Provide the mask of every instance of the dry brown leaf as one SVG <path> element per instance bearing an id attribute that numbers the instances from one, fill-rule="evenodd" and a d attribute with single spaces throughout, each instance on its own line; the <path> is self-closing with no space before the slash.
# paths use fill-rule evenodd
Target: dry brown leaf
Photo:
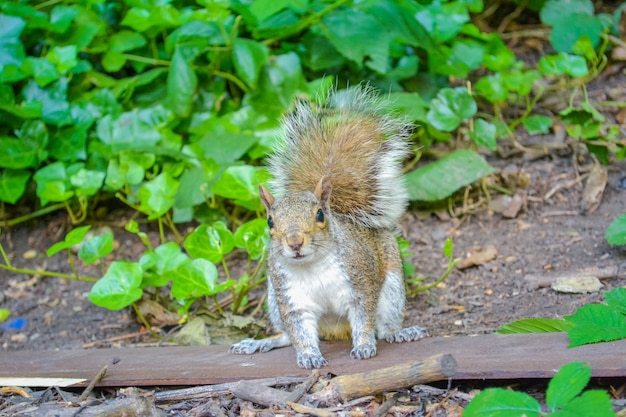
<path id="1" fill-rule="evenodd" d="M 480 247 L 471 248 L 466 257 L 456 264 L 457 269 L 464 269 L 469 267 L 476 266 L 483 264 L 495 259 L 497 256 L 497 249 L 492 245 L 488 245 L 484 248 Z"/>
<path id="2" fill-rule="evenodd" d="M 593 166 L 586 181 L 582 197 L 581 208 L 585 214 L 591 214 L 599 207 L 603 193 L 608 181 L 607 169 L 598 162 L 596 162 Z"/>

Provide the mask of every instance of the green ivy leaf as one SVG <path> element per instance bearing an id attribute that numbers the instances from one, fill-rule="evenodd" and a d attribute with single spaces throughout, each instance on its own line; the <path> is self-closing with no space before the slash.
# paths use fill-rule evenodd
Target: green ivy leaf
<path id="1" fill-rule="evenodd" d="M 46 57 L 51 63 L 55 65 L 57 71 L 61 74 L 65 74 L 75 67 L 78 63 L 77 57 L 78 51 L 75 45 L 69 45 L 67 46 L 61 46 L 53 47 L 50 51 Z"/>
<path id="2" fill-rule="evenodd" d="M 31 176 L 31 172 L 24 170 L 20 170 L 4 169 L 0 171 L 0 201 L 6 202 L 11 204 L 15 204 L 20 199 L 24 193 L 28 182 Z"/>
<path id="3" fill-rule="evenodd" d="M 79 9 L 75 6 L 56 5 L 52 9 L 50 13 L 50 23 L 48 27 L 51 31 L 60 34 L 64 34 L 69 29 L 71 24 L 74 20 L 79 14 Z"/>
<path id="4" fill-rule="evenodd" d="M 36 167 L 39 162 L 38 158 L 39 148 L 35 142 L 24 139 L 22 140 L 9 137 L 0 137 L 0 149 L 3 149 L 0 153 L 0 167 L 4 168 L 19 169 Z"/>
<path id="5" fill-rule="evenodd" d="M 454 130 L 465 120 L 475 115 L 477 108 L 476 104 L 473 98 L 464 87 L 458 87 L 456 88 L 445 88 L 439 91 L 436 98 L 432 100 L 430 109 L 427 115 L 427 121 L 434 127 L 439 130 L 446 132 L 450 132 Z"/>
<path id="6" fill-rule="evenodd" d="M 605 234 L 605 238 L 610 245 L 615 246 L 626 245 L 626 214 L 624 214 L 619 216 L 614 220 L 609 225 Z"/>
<path id="7" fill-rule="evenodd" d="M 574 324 L 561 319 L 535 318 L 531 318 L 529 319 L 521 319 L 508 324 L 506 324 L 499 328 L 496 333 L 503 334 L 537 333 L 564 332 L 568 331 Z"/>
<path id="8" fill-rule="evenodd" d="M 38 170 L 33 177 L 37 185 L 36 192 L 41 201 L 42 205 L 46 205 L 49 202 L 61 202 L 66 201 L 74 195 L 74 192 L 70 190 L 69 182 L 67 176 L 65 164 L 63 162 L 57 161 Z"/>
<path id="9" fill-rule="evenodd" d="M 540 9 L 540 18 L 542 22 L 547 25 L 552 25 L 564 16 L 568 16 L 572 14 L 594 15 L 594 7 L 591 0 L 547 0 Z"/>
<path id="10" fill-rule="evenodd" d="M 221 262 L 224 256 L 232 251 L 235 245 L 233 233 L 222 223 L 216 222 L 211 226 L 205 224 L 201 225 L 185 238 L 184 246 L 187 251 L 193 258 L 204 259 L 214 263 Z"/>
<path id="11" fill-rule="evenodd" d="M 113 51 L 109 50 L 103 56 L 101 63 L 105 70 L 112 73 L 120 71 L 126 63 L 126 58 L 122 52 Z"/>
<path id="12" fill-rule="evenodd" d="M 496 128 L 493 124 L 488 122 L 483 119 L 476 119 L 474 123 L 474 130 L 469 133 L 471 140 L 479 146 L 483 146 L 489 150 L 494 151 L 497 149 L 496 136 Z"/>
<path id="13" fill-rule="evenodd" d="M 602 304 L 596 304 L 592 305 L 586 305 L 577 310 L 573 315 L 567 316 L 564 319 L 574 325 L 568 332 L 570 343 L 569 347 L 573 347 L 591 343 L 611 341 L 626 338 L 626 317 L 618 311 L 609 306 Z"/>
<path id="14" fill-rule="evenodd" d="M 553 410 L 557 410 L 563 407 L 583 391 L 591 377 L 591 369 L 589 365 L 583 362 L 574 362 L 562 366 L 554 377 L 550 380 L 546 394 L 546 404 Z"/>
<path id="15" fill-rule="evenodd" d="M 536 70 L 532 70 L 522 71 L 518 69 L 515 69 L 503 74 L 503 80 L 505 88 L 510 91 L 516 93 L 521 96 L 528 96 L 532 90 L 534 83 L 542 78 L 541 74 Z"/>
<path id="16" fill-rule="evenodd" d="M 74 229 L 68 233 L 63 241 L 56 243 L 49 248 L 46 253 L 48 257 L 52 256 L 60 251 L 68 249 L 72 247 L 81 243 L 92 226 L 88 225 Z"/>
<path id="17" fill-rule="evenodd" d="M 504 85 L 504 81 L 500 73 L 496 73 L 496 74 L 483 77 L 474 85 L 474 89 L 477 94 L 483 97 L 492 103 L 504 103 L 508 97 L 508 91 Z"/>
<path id="18" fill-rule="evenodd" d="M 149 215 L 149 219 L 153 220 L 165 214 L 173 205 L 180 181 L 175 179 L 167 172 L 163 172 L 150 181 L 143 184 L 139 191 L 140 209 Z"/>
<path id="19" fill-rule="evenodd" d="M 260 258 L 269 242 L 269 237 L 267 227 L 267 220 L 263 219 L 254 219 L 256 220 L 249 221 L 240 226 L 234 234 L 235 244 L 238 247 L 246 250 L 251 258 L 255 260 Z"/>
<path id="20" fill-rule="evenodd" d="M 330 13 L 323 18 L 320 28 L 328 39 L 344 57 L 360 66 L 365 62 L 368 67 L 381 74 L 386 72 L 388 63 L 390 38 L 387 32 L 374 17 L 356 9 L 348 9 Z M 377 36 L 371 36 L 374 32 Z"/>
<path id="21" fill-rule="evenodd" d="M 233 199 L 237 205 L 253 210 L 260 209 L 260 201 L 257 194 L 259 181 L 258 181 L 256 168 L 248 165 L 232 166 L 227 169 L 213 187 L 213 192 L 217 195 L 227 198 Z"/>
<path id="22" fill-rule="evenodd" d="M 256 18 L 259 23 L 271 16 L 279 12 L 289 6 L 293 2 L 289 0 L 258 0 L 250 3 L 250 11 Z"/>
<path id="23" fill-rule="evenodd" d="M 8 15 L 4 13 L 0 15 L 0 83 L 9 82 L 13 82 L 21 80 L 24 76 L 20 68 L 26 57 L 26 53 L 23 45 L 20 39 L 20 35 L 26 26 L 26 21 L 18 17 Z"/>
<path id="24" fill-rule="evenodd" d="M 538 68 L 543 75 L 550 76 L 554 76 L 569 75 L 575 78 L 585 76 L 588 74 L 587 64 L 585 58 L 580 56 L 571 55 L 561 51 L 558 55 L 550 55 L 541 57 L 538 64 Z"/>
<path id="25" fill-rule="evenodd" d="M 176 116 L 183 117 L 187 117 L 191 110 L 191 105 L 193 96 L 197 87 L 198 81 L 197 77 L 190 65 L 190 61 L 195 57 L 186 57 L 179 45 L 175 50 L 171 61 L 169 73 L 167 79 L 167 97 L 170 108 Z"/>
<path id="26" fill-rule="evenodd" d="M 77 256 L 87 264 L 92 264 L 98 260 L 110 254 L 113 250 L 113 233 L 109 232 L 103 234 L 97 235 L 83 242 Z"/>
<path id="27" fill-rule="evenodd" d="M 109 50 L 113 52 L 125 52 L 145 46 L 147 42 L 144 36 L 140 33 L 130 31 L 126 30 L 122 30 L 115 33 L 109 38 Z"/>
<path id="28" fill-rule="evenodd" d="M 493 168 L 479 155 L 473 151 L 460 149 L 455 151 L 435 162 L 429 164 L 407 174 L 406 179 L 409 191 L 409 200 L 414 201 L 436 201 L 448 197 L 461 188 L 493 172 Z"/>
<path id="29" fill-rule="evenodd" d="M 490 388 L 479 393 L 467 406 L 463 413 L 463 417 L 518 417 L 522 416 L 529 417 L 539 417 L 541 414 L 541 406 L 537 400 L 524 393 L 497 388 Z"/>
<path id="30" fill-rule="evenodd" d="M 577 13 L 563 15 L 554 22 L 550 35 L 550 41 L 555 50 L 559 52 L 573 52 L 574 46 L 581 37 L 587 37 L 593 47 L 597 46 L 600 42 L 601 36 L 604 29 L 603 23 L 598 17 L 591 15 Z"/>
<path id="31" fill-rule="evenodd" d="M 204 259 L 195 259 L 192 261 L 186 262 L 181 265 L 170 273 L 172 278 L 172 296 L 179 300 L 185 300 L 194 299 L 205 296 L 210 296 L 218 294 L 228 289 L 234 285 L 235 281 L 231 280 L 218 284 L 217 279 L 218 274 L 217 269 L 214 264 Z"/>
<path id="32" fill-rule="evenodd" d="M 249 39 L 237 38 L 233 43 L 233 62 L 237 75 L 250 87 L 254 89 L 258 87 L 257 86 L 261 70 L 268 60 L 269 56 L 269 49 L 262 43 Z"/>
<path id="33" fill-rule="evenodd" d="M 94 195 L 102 188 L 106 174 L 100 171 L 90 170 L 80 167 L 77 172 L 73 173 L 70 177 L 70 183 L 75 189 L 76 196 L 84 196 L 88 197 Z"/>
<path id="34" fill-rule="evenodd" d="M 143 277 L 141 285 L 142 289 L 148 286 L 160 287 L 165 285 L 171 280 L 170 273 L 181 265 L 189 260 L 188 256 L 182 253 L 180 246 L 174 242 L 168 242 L 159 246 L 153 250 L 146 251 L 139 261 L 143 271 Z"/>
<path id="35" fill-rule="evenodd" d="M 104 276 L 95 283 L 88 295 L 88 299 L 96 305 L 112 310 L 119 310 L 126 307 L 141 298 L 143 292 L 140 286 L 142 274 L 141 267 L 137 263 L 126 261 L 114 261 L 110 266 Z"/>
<path id="36" fill-rule="evenodd" d="M 58 80 L 60 76 L 55 65 L 46 58 L 41 58 L 27 57 L 24 62 L 21 68 L 26 74 L 31 75 L 37 84 L 43 87 L 53 82 Z"/>
<path id="37" fill-rule="evenodd" d="M 550 117 L 541 115 L 533 115 L 525 118 L 522 122 L 528 133 L 532 135 L 539 134 L 547 134 L 552 126 L 552 120 Z"/>

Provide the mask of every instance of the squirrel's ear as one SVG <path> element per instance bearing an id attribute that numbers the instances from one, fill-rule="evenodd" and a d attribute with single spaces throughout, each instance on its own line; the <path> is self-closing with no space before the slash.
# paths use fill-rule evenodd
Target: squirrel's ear
<path id="1" fill-rule="evenodd" d="M 324 175 L 319 181 L 315 189 L 314 196 L 320 201 L 322 206 L 324 210 L 328 211 L 330 207 L 329 202 L 332 190 L 332 186 L 330 180 Z"/>
<path id="2" fill-rule="evenodd" d="M 272 206 L 275 200 L 274 196 L 266 189 L 263 185 L 259 184 L 259 188 L 260 196 L 262 202 L 268 212 L 271 210 L 271 206 Z"/>

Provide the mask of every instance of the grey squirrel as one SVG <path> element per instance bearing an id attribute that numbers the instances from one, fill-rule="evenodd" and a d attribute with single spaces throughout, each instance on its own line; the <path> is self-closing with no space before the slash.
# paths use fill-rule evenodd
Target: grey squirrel
<path id="1" fill-rule="evenodd" d="M 413 341 L 424 337 L 427 331 L 417 326 L 402 329 L 405 295 L 402 265 L 398 244 L 393 232 L 406 209 L 408 194 L 402 178 L 402 160 L 410 152 L 407 139 L 412 127 L 401 118 L 383 114 L 381 105 L 371 88 L 360 86 L 341 91 L 332 90 L 323 106 L 300 100 L 293 112 L 283 119 L 284 141 L 268 159 L 269 170 L 273 175 L 270 185 L 274 195 L 263 186 L 259 186 L 261 199 L 266 209 L 270 236 L 268 259 L 268 303 L 270 320 L 278 335 L 260 340 L 246 339 L 231 346 L 230 351 L 237 354 L 264 352 L 292 344 L 296 351 L 298 366 L 309 369 L 328 365 L 319 348 L 319 339 L 352 339 L 351 357 L 361 359 L 373 357 L 377 352 L 377 338 L 393 342 Z"/>

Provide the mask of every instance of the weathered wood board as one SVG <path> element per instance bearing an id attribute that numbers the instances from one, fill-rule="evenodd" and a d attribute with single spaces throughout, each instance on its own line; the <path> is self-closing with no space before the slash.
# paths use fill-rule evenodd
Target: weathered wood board
<path id="1" fill-rule="evenodd" d="M 10 378 L 71 378 L 82 380 L 77 385 L 86 385 L 105 364 L 109 366 L 107 375 L 98 386 L 158 386 L 214 384 L 241 380 L 285 376 L 307 376 L 310 372 L 296 367 L 294 350 L 290 347 L 255 355 L 231 355 L 225 345 L 202 347 L 174 347 L 103 349 L 63 351 L 25 351 L 0 353 L 0 386 L 6 385 Z M 322 370 L 337 375 L 357 373 L 423 359 L 438 353 L 452 354 L 458 365 L 455 379 L 497 379 L 550 378 L 562 364 L 574 361 L 587 361 L 591 366 L 594 377 L 626 377 L 626 340 L 568 348 L 569 341 L 565 333 L 542 334 L 460 336 L 428 338 L 417 342 L 398 344 L 379 343 L 379 355 L 368 360 L 354 360 L 349 357 L 350 346 L 347 342 L 322 344 L 321 349 L 330 365 Z M 20 384 L 35 386 L 47 384 L 33 380 Z"/>

